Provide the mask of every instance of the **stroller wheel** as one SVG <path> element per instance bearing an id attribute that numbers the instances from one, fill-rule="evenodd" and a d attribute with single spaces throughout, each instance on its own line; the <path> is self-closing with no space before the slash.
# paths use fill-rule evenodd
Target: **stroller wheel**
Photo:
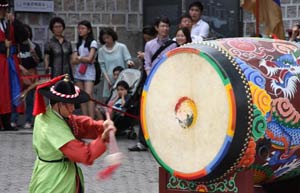
<path id="1" fill-rule="evenodd" d="M 135 140 L 137 137 L 137 133 L 136 135 L 135 131 L 130 131 L 127 135 L 128 140 L 129 139 L 131 139 Z"/>

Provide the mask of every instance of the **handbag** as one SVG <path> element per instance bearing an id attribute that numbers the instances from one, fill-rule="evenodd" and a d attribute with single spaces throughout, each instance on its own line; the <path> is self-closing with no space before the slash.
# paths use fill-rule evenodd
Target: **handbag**
<path id="1" fill-rule="evenodd" d="M 85 75 L 88 65 L 89 64 L 82 63 L 81 63 L 79 67 L 79 73 L 83 75 L 84 73 Z"/>

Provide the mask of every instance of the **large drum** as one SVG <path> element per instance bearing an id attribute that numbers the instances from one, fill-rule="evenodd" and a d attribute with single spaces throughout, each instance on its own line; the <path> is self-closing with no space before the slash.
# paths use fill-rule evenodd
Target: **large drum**
<path id="1" fill-rule="evenodd" d="M 153 68 L 145 84 L 142 96 L 141 114 L 142 126 L 147 143 L 152 153 L 160 165 L 171 174 L 179 178 L 189 180 L 199 180 L 205 182 L 210 182 L 218 180 L 243 168 L 249 168 L 254 171 L 254 180 L 256 184 L 265 183 L 300 175 L 300 148 L 300 78 L 299 51 L 296 44 L 286 41 L 255 38 L 229 38 L 187 45 L 168 52 Z"/>

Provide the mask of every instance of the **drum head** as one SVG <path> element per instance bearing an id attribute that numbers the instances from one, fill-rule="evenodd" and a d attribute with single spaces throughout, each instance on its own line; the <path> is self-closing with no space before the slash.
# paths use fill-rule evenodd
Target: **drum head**
<path id="1" fill-rule="evenodd" d="M 183 179 L 196 179 L 208 175 L 222 160 L 227 153 L 234 134 L 236 114 L 235 98 L 232 92 L 231 82 L 225 77 L 223 71 L 218 64 L 207 55 L 200 52 L 199 50 L 191 48 L 179 48 L 174 51 L 170 52 L 154 67 L 149 76 L 143 90 L 141 114 L 143 131 L 147 142 L 154 156 L 160 164 L 172 174 Z"/>

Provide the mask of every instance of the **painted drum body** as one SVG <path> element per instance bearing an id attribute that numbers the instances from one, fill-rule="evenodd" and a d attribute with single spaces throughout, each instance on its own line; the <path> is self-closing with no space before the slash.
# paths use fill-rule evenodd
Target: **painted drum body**
<path id="1" fill-rule="evenodd" d="M 300 175 L 300 113 L 300 68 L 299 51 L 297 45 L 288 41 L 254 38 L 228 38 L 187 45 L 168 52 L 153 68 L 145 84 L 142 96 L 141 107 L 141 118 L 144 135 L 152 153 L 160 165 L 176 177 L 188 180 L 215 181 L 244 168 L 253 170 L 255 183 L 260 184 Z"/>

